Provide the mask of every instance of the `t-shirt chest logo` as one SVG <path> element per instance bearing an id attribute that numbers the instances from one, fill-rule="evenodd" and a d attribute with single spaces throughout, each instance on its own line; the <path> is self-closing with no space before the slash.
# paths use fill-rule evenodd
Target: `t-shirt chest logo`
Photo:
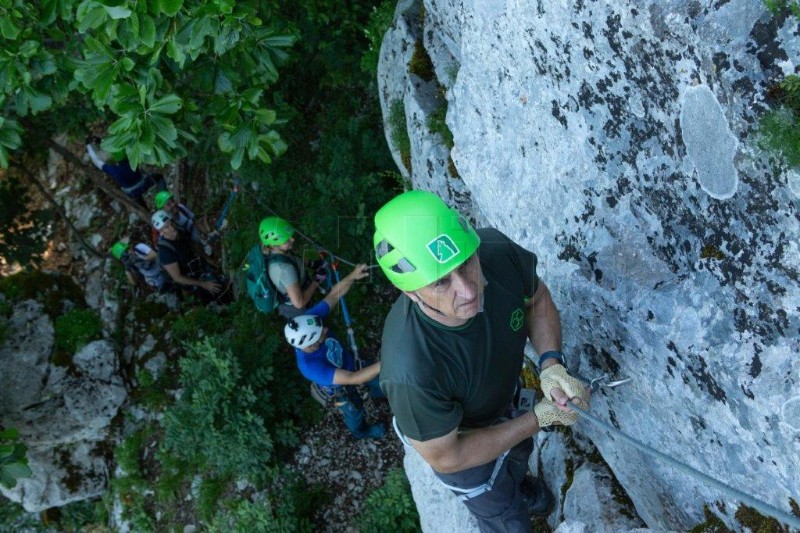
<path id="1" fill-rule="evenodd" d="M 510 320 L 510 325 L 511 329 L 515 332 L 520 330 L 523 325 L 524 321 L 524 313 L 522 309 L 518 308 L 511 313 Z"/>
<path id="2" fill-rule="evenodd" d="M 441 234 L 432 240 L 427 244 L 427 248 L 436 261 L 442 264 L 444 264 L 458 254 L 460 250 L 451 238 L 446 234 Z"/>

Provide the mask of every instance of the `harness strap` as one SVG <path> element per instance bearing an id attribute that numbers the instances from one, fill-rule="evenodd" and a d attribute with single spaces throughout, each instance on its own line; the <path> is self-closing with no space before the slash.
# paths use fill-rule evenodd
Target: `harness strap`
<path id="1" fill-rule="evenodd" d="M 486 482 L 476 487 L 470 488 L 462 488 L 453 486 L 446 483 L 437 477 L 444 486 L 454 492 L 462 494 L 457 496 L 459 500 L 464 501 L 474 498 L 492 490 L 495 481 L 499 473 L 503 463 L 510 450 L 507 450 L 495 460 L 494 468 L 490 477 Z M 392 422 L 394 430 L 402 442 L 412 447 L 412 445 L 408 439 L 399 429 L 397 422 L 396 417 L 393 417 Z"/>

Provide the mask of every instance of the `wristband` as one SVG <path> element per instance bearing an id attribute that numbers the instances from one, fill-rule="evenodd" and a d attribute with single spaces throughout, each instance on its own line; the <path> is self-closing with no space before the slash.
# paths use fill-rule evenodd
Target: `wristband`
<path id="1" fill-rule="evenodd" d="M 564 366 L 564 361 L 562 352 L 558 351 L 549 351 L 542 354 L 539 359 L 538 366 L 540 369 L 543 363 L 546 359 L 554 359 L 558 360 L 561 365 Z"/>

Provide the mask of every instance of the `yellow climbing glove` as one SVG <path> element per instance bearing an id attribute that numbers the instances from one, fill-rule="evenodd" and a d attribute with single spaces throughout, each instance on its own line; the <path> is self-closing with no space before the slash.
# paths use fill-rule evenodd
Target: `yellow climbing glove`
<path id="1" fill-rule="evenodd" d="M 551 401 L 555 401 L 550 391 L 555 388 L 561 389 L 566 395 L 580 407 L 584 409 L 589 409 L 589 392 L 581 381 L 569 375 L 564 367 L 559 364 L 555 364 L 540 372 L 541 387 L 545 400 Z"/>
<path id="2" fill-rule="evenodd" d="M 551 401 L 547 399 L 542 400 L 534 406 L 534 412 L 538 421 L 539 427 L 542 428 L 552 425 L 562 425 L 566 426 L 574 424 L 578 419 L 578 415 L 574 412 L 569 413 L 561 410 Z"/>

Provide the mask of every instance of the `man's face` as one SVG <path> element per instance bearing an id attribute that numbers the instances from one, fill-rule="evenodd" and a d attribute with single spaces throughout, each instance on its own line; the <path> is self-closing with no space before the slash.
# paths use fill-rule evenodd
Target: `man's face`
<path id="1" fill-rule="evenodd" d="M 484 287 L 483 275 L 478 256 L 475 252 L 468 260 L 449 274 L 411 294 L 415 294 L 425 305 L 438 311 L 448 318 L 464 320 L 472 318 L 481 310 Z"/>
<path id="2" fill-rule="evenodd" d="M 292 249 L 293 245 L 295 241 L 294 237 L 290 237 L 286 242 L 281 245 L 275 247 L 275 249 L 280 251 L 283 252 L 287 252 Z"/>
<path id="3" fill-rule="evenodd" d="M 167 221 L 161 229 L 160 233 L 163 237 L 167 239 L 172 240 L 176 239 L 178 234 L 177 230 L 172 221 Z"/>

